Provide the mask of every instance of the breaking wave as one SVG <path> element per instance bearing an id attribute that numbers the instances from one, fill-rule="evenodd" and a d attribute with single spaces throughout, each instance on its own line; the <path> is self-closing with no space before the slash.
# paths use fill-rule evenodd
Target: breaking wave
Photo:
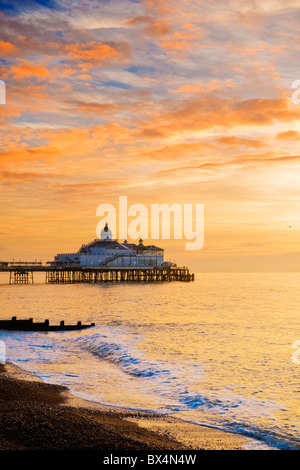
<path id="1" fill-rule="evenodd" d="M 98 334 L 90 336 L 77 338 L 76 341 L 82 348 L 101 359 L 106 360 L 119 366 L 122 370 L 124 372 L 133 376 L 146 378 L 156 376 L 166 375 L 170 373 L 169 369 L 163 367 L 163 363 L 158 363 L 146 361 L 142 356 L 142 352 L 139 357 L 137 356 L 138 350 L 129 346 L 127 346 L 104 340 L 102 335 Z"/>

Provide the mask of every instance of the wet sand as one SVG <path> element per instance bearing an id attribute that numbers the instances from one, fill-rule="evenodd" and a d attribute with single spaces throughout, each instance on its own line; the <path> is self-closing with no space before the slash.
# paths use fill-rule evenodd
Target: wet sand
<path id="1" fill-rule="evenodd" d="M 112 451 L 149 450 L 232 450 L 271 449 L 256 441 L 239 435 L 185 422 L 179 419 L 156 414 L 109 407 L 79 399 L 70 394 L 66 387 L 44 383 L 39 379 L 11 364 L 0 365 L 0 450 L 84 451 L 88 450 L 99 451 L 108 450 Z"/>

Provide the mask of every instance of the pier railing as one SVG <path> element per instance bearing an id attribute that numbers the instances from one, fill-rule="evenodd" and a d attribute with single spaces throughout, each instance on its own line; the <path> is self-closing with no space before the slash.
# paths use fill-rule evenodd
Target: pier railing
<path id="1" fill-rule="evenodd" d="M 7 263 L 8 266 L 17 267 L 21 267 L 42 266 L 42 262 L 40 261 L 14 261 L 14 260 L 12 261 Z"/>

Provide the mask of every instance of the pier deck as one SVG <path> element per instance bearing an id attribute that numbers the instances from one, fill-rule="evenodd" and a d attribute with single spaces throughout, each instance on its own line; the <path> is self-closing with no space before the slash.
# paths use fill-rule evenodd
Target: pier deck
<path id="1" fill-rule="evenodd" d="M 94 267 L 68 266 L 60 267 L 46 266 L 41 264 L 13 265 L 0 265 L 0 272 L 9 272 L 9 284 L 28 284 L 34 282 L 33 275 L 34 272 L 45 272 L 45 282 L 50 284 L 93 283 L 110 283 L 127 282 L 131 283 L 136 282 L 171 282 L 175 281 L 184 282 L 189 282 L 194 281 L 194 274 L 190 274 L 188 267 L 114 267 Z"/>

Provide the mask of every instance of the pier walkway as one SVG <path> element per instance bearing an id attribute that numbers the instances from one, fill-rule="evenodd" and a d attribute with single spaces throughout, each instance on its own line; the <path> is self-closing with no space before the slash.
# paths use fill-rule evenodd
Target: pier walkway
<path id="1" fill-rule="evenodd" d="M 34 283 L 33 272 L 45 272 L 45 282 L 53 284 L 90 283 L 110 283 L 126 282 L 130 283 L 137 282 L 170 282 L 174 281 L 185 282 L 189 282 L 194 281 L 194 274 L 190 273 L 187 267 L 165 267 L 160 266 L 148 267 L 92 267 L 70 266 L 57 267 L 47 266 L 37 262 L 32 263 L 28 262 L 22 262 L 18 263 L 14 262 L 0 262 L 0 272 L 5 272 L 9 273 L 9 284 L 30 284 Z"/>

